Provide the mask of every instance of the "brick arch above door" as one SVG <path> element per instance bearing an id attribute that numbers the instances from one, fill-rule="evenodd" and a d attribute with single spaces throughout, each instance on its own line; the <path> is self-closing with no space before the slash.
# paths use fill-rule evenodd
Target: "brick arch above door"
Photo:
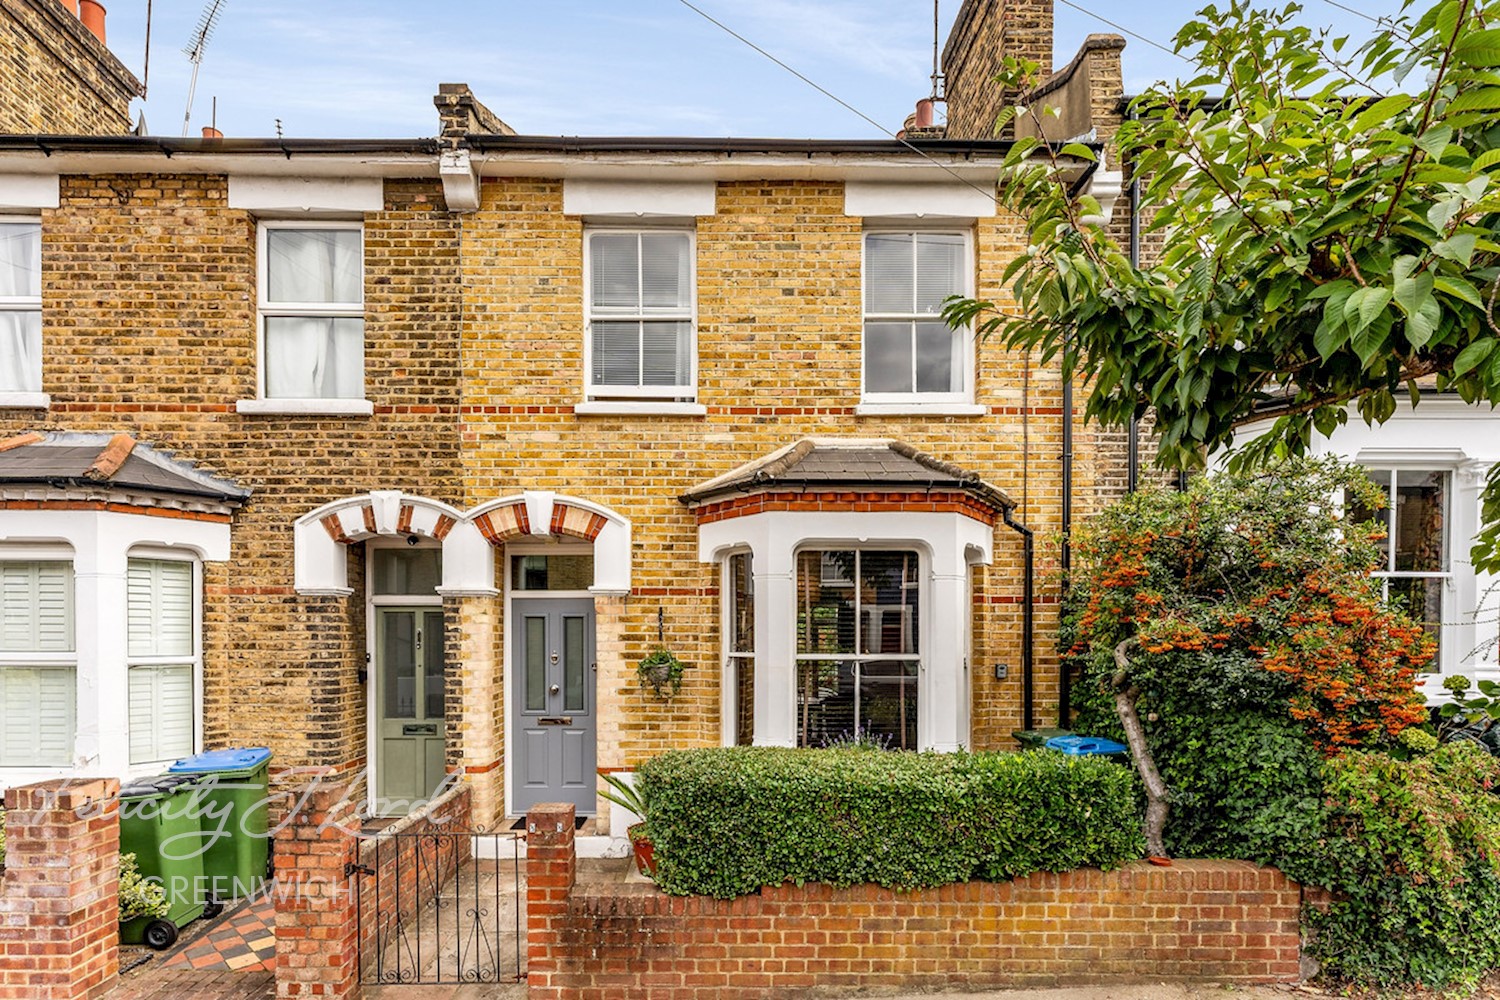
<path id="1" fill-rule="evenodd" d="M 300 593 L 348 596 L 346 545 L 381 536 L 424 536 L 443 544 L 443 579 L 439 591 L 448 596 L 495 595 L 494 548 L 511 539 L 522 537 L 576 537 L 595 545 L 595 580 L 591 590 L 598 594 L 624 594 L 629 592 L 631 572 L 631 523 L 612 509 L 582 499 L 545 491 L 529 491 L 491 501 L 465 512 L 442 502 L 398 491 L 373 491 L 330 502 L 298 518 L 294 525 L 295 561 L 295 589 Z"/>

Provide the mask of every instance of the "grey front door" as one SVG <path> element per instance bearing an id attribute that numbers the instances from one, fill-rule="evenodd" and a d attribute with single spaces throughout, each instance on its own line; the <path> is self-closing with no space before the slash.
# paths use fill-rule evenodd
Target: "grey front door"
<path id="1" fill-rule="evenodd" d="M 595 709 L 595 625 L 593 603 L 588 599 L 515 599 L 512 605 L 512 678 L 510 698 L 515 747 L 512 804 L 519 814 L 542 802 L 572 803 L 580 815 L 595 813 L 596 780 Z"/>
<path id="2" fill-rule="evenodd" d="M 380 608 L 376 610 L 377 643 L 375 664 L 378 755 L 377 807 L 384 816 L 408 813 L 412 803 L 429 798 L 443 780 L 445 771 L 444 750 L 445 736 L 443 614 L 440 608 Z"/>

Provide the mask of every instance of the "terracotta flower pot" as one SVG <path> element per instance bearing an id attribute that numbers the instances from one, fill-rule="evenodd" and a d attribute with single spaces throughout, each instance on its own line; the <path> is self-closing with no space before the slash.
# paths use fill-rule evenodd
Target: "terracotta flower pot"
<path id="1" fill-rule="evenodd" d="M 645 833 L 645 823 L 637 823 L 627 828 L 627 834 L 631 842 L 634 856 L 638 869 L 641 874 L 654 878 L 657 868 L 654 856 L 654 844 Z"/>

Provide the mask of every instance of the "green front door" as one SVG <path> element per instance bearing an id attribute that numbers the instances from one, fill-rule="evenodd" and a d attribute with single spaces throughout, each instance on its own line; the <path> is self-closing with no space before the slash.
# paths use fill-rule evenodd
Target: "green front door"
<path id="1" fill-rule="evenodd" d="M 376 609 L 377 786 L 376 807 L 381 815 L 400 815 L 410 811 L 413 803 L 429 798 L 443 781 L 445 755 L 443 613 L 437 608 L 380 608 Z"/>

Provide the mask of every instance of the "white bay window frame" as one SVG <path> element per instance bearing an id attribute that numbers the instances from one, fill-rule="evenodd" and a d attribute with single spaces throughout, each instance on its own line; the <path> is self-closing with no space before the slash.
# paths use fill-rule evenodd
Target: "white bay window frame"
<path id="1" fill-rule="evenodd" d="M 751 551 L 753 568 L 755 673 L 754 745 L 796 746 L 797 692 L 796 680 L 797 554 L 804 550 L 911 550 L 920 556 L 917 618 L 921 621 L 918 648 L 918 749 L 950 752 L 971 745 L 967 637 L 971 614 L 970 567 L 992 562 L 994 528 L 959 513 L 822 511 L 818 512 L 769 511 L 701 524 L 698 529 L 698 557 L 701 562 L 722 562 L 735 552 Z"/>
<path id="2" fill-rule="evenodd" d="M 956 391 L 922 391 L 917 388 L 916 375 L 917 350 L 915 329 L 917 323 L 939 321 L 941 314 L 916 311 L 916 237 L 928 235 L 961 237 L 963 244 L 961 275 L 953 294 L 973 296 L 975 262 L 974 235 L 971 227 L 948 225 L 928 225 L 868 223 L 861 234 L 861 348 L 859 362 L 861 393 L 861 413 L 903 412 L 937 409 L 952 413 L 983 412 L 974 406 L 976 376 L 974 336 L 971 329 L 950 329 L 960 385 Z M 911 311 L 890 312 L 870 310 L 872 278 L 869 256 L 869 241 L 872 236 L 913 236 L 912 278 L 913 306 Z M 908 391 L 877 391 L 870 388 L 868 375 L 869 353 L 869 328 L 872 323 L 903 323 L 912 325 L 912 389 Z"/>
<path id="3" fill-rule="evenodd" d="M 693 403 L 697 400 L 698 354 L 696 233 L 692 225 L 629 226 L 590 225 L 584 231 L 584 258 L 583 275 L 584 321 L 583 362 L 586 406 L 597 407 L 600 413 L 611 403 L 636 402 L 649 409 L 668 409 L 674 404 Z M 648 307 L 643 303 L 635 310 L 595 305 L 593 286 L 595 262 L 594 242 L 599 236 L 637 236 L 683 235 L 687 242 L 687 303 L 676 307 Z M 641 355 L 638 366 L 640 377 L 635 385 L 600 384 L 594 381 L 594 323 L 611 321 L 644 323 L 653 322 L 688 323 L 686 381 L 672 385 L 644 385 L 644 336 L 638 342 Z M 637 253 L 638 290 L 643 282 L 644 255 Z"/>
<path id="4" fill-rule="evenodd" d="M 261 220 L 257 226 L 257 400 L 240 400 L 239 412 L 293 413 L 368 414 L 373 410 L 365 398 L 366 305 L 365 300 L 364 223 L 357 220 Z M 305 318 L 339 320 L 359 320 L 361 324 L 360 387 L 357 395 L 323 396 L 288 396 L 271 394 L 268 379 L 271 363 L 267 335 L 268 319 Z M 355 301 L 278 301 L 270 298 L 270 234 L 277 231 L 354 231 L 360 235 L 359 268 L 359 299 Z"/>
<path id="5" fill-rule="evenodd" d="M 179 552 L 147 548 L 130 551 L 127 563 L 127 671 L 129 762 L 132 767 L 172 761 L 191 754 L 199 743 L 202 661 L 202 574 L 198 561 Z M 151 568 L 154 584 L 162 580 L 161 573 L 167 567 L 186 569 L 189 590 L 187 643 L 181 653 L 161 649 L 161 593 L 153 585 L 151 614 L 155 620 L 146 624 L 155 630 L 156 648 L 145 648 L 137 642 L 135 633 L 137 606 L 132 588 L 137 570 Z M 189 712 L 187 731 L 170 744 L 163 742 L 159 718 L 153 715 L 147 732 L 140 731 L 135 715 L 137 684 L 151 684 L 158 696 L 152 707 L 159 711 L 163 706 L 159 696 L 164 683 L 182 683 L 166 674 L 169 669 L 186 671 L 186 694 Z"/>
<path id="6" fill-rule="evenodd" d="M 165 517 L 111 511 L 43 509 L 0 511 L 0 528 L 8 542 L 0 548 L 0 557 L 11 559 L 70 559 L 73 564 L 73 608 L 78 626 L 74 633 L 76 720 L 73 754 L 69 762 L 0 766 L 0 787 L 10 787 L 43 780 L 89 774 L 129 777 L 160 772 L 160 764 L 131 764 L 129 757 L 128 706 L 128 611 L 128 564 L 131 557 L 191 559 L 199 566 L 195 576 L 195 662 L 201 662 L 202 601 L 201 570 L 204 563 L 228 561 L 230 554 L 230 525 L 226 522 Z M 194 671 L 194 751 L 201 750 L 202 684 L 200 667 Z"/>

